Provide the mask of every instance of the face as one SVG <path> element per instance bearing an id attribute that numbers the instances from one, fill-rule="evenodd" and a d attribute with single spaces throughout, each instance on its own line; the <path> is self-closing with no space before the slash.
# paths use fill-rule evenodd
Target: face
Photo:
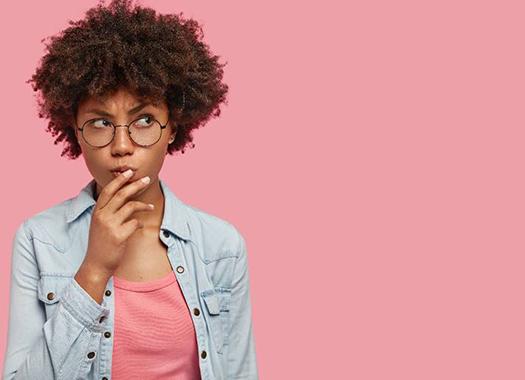
<path id="1" fill-rule="evenodd" d="M 147 188 L 153 188 L 158 181 L 158 175 L 165 159 L 170 138 L 174 135 L 169 123 L 167 128 L 163 129 L 159 142 L 147 147 L 143 147 L 133 142 L 128 134 L 127 128 L 121 127 L 115 129 L 115 135 L 113 141 L 106 146 L 97 148 L 91 146 L 84 141 L 80 130 L 76 128 L 76 133 L 87 167 L 97 184 L 97 195 L 106 184 L 115 179 L 115 174 L 111 171 L 119 166 L 128 166 L 135 170 L 130 182 L 148 175 L 151 179 L 151 185 Z M 80 127 L 88 120 L 99 119 L 110 121 L 115 125 L 125 125 L 136 119 L 150 115 L 164 125 L 168 120 L 168 108 L 165 102 L 158 104 L 152 104 L 137 97 L 122 87 L 113 94 L 104 99 L 88 98 L 80 103 L 78 109 L 76 117 L 76 127 Z M 143 104 L 147 104 L 143 108 L 137 109 L 130 114 L 131 110 Z M 108 124 L 102 121 L 98 123 Z"/>

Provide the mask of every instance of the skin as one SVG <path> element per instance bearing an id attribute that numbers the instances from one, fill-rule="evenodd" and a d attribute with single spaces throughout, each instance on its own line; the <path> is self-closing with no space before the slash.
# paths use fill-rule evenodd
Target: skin
<path id="1" fill-rule="evenodd" d="M 164 200 L 159 181 L 159 174 L 166 156 L 170 137 L 174 136 L 170 122 L 168 128 L 162 130 L 161 139 L 155 144 L 148 147 L 142 147 L 134 143 L 128 135 L 126 128 L 116 128 L 114 140 L 107 146 L 100 148 L 91 147 L 83 139 L 80 131 L 76 128 L 76 133 L 87 168 L 96 182 L 96 198 L 100 193 L 101 189 L 114 179 L 111 169 L 120 165 L 129 165 L 137 169 L 130 181 L 134 181 L 148 175 L 152 182 L 143 190 L 128 199 L 137 200 L 155 205 L 155 211 L 137 212 L 132 216 L 141 221 L 145 228 L 160 228 L 163 210 Z M 125 88 L 120 88 L 112 95 L 103 100 L 90 97 L 79 104 L 76 119 L 76 126 L 80 126 L 87 120 L 100 117 L 113 122 L 116 126 L 126 124 L 145 113 L 152 114 L 163 126 L 168 120 L 168 108 L 165 102 L 155 105 L 148 105 L 134 114 L 128 116 L 128 111 L 142 102 Z M 94 108 L 110 113 L 114 117 L 106 117 L 89 111 Z"/>
<path id="2" fill-rule="evenodd" d="M 86 257 L 75 277 L 81 286 L 98 302 L 102 302 L 103 292 L 109 276 L 113 275 L 131 281 L 146 281 L 163 277 L 172 270 L 166 254 L 166 247 L 159 238 L 159 233 L 164 211 L 164 196 L 160 187 L 159 174 L 166 156 L 170 137 L 174 137 L 175 128 L 171 125 L 162 130 L 161 138 L 157 143 L 148 147 L 143 147 L 134 143 L 129 136 L 126 128 L 116 128 L 114 140 L 105 147 L 95 148 L 87 144 L 83 139 L 78 127 L 89 119 L 100 118 L 111 121 L 116 125 L 124 125 L 146 114 L 150 114 L 163 125 L 168 121 L 168 108 L 165 102 L 150 104 L 128 116 L 129 111 L 144 102 L 124 88 L 120 88 L 113 94 L 103 99 L 88 98 L 79 104 L 76 119 L 76 134 L 88 169 L 95 180 L 97 205 L 102 203 L 104 218 L 93 218 L 90 230 L 90 240 Z M 120 222 L 115 222 L 114 214 L 132 201 L 139 201 L 145 205 L 149 203 L 154 204 L 154 209 L 137 209 L 124 220 L 137 219 L 142 226 L 132 232 L 125 242 L 115 243 L 114 234 L 123 232 Z M 124 182 L 114 176 L 111 169 L 121 165 L 128 165 L 137 169 L 133 176 Z M 114 200 L 115 194 L 126 192 L 125 202 Z M 140 179 L 148 175 L 151 181 L 148 185 L 139 185 Z M 103 116 L 97 113 L 93 113 L 93 109 L 106 112 L 112 116 Z M 102 191 L 107 187 L 110 191 L 104 197 Z M 113 204 L 108 210 L 106 205 L 108 201 Z M 95 234 L 92 240 L 91 234 Z"/>

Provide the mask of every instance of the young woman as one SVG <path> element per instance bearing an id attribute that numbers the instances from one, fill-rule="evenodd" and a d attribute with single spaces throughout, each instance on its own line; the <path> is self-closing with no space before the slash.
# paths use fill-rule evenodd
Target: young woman
<path id="1" fill-rule="evenodd" d="M 85 19 L 74 23 L 52 41 L 32 81 L 35 92 L 40 90 L 40 116 L 50 118 L 48 130 L 67 145 L 62 154 L 72 158 L 82 155 L 93 178 L 76 196 L 27 219 L 18 228 L 13 243 L 8 336 L 3 375 L 6 379 L 157 379 L 249 380 L 258 378 L 252 327 L 246 244 L 238 230 L 228 222 L 182 202 L 158 176 L 166 155 L 185 148 L 192 140 L 191 131 L 218 114 L 228 88 L 222 81 L 222 67 L 201 40 L 201 30 L 196 22 L 174 15 L 157 15 L 151 8 L 132 7 L 129 1 L 118 0 L 105 7 L 100 4 L 87 12 Z"/>

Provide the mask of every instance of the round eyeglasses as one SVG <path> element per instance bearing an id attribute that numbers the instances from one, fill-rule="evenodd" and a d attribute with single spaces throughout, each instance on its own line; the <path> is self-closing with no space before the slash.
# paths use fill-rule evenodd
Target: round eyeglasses
<path id="1" fill-rule="evenodd" d="M 165 125 L 161 125 L 152 115 L 144 115 L 139 118 L 126 125 L 114 125 L 112 122 L 102 118 L 92 119 L 85 122 L 79 129 L 85 142 L 90 146 L 100 148 L 108 145 L 113 141 L 117 127 L 127 127 L 129 138 L 138 145 L 144 147 L 150 146 L 156 143 L 160 140 L 162 134 L 162 130 L 167 127 L 169 120 Z"/>

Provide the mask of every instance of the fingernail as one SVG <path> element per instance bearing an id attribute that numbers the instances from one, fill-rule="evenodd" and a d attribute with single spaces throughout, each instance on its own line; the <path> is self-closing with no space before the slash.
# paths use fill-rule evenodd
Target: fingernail
<path id="1" fill-rule="evenodd" d="M 146 184 L 150 182 L 150 177 L 148 176 L 144 177 L 141 179 L 142 182 Z"/>
<path id="2" fill-rule="evenodd" d="M 131 169 L 126 170 L 128 171 L 123 172 L 123 175 L 127 178 L 131 177 L 133 172 L 133 170 Z"/>

